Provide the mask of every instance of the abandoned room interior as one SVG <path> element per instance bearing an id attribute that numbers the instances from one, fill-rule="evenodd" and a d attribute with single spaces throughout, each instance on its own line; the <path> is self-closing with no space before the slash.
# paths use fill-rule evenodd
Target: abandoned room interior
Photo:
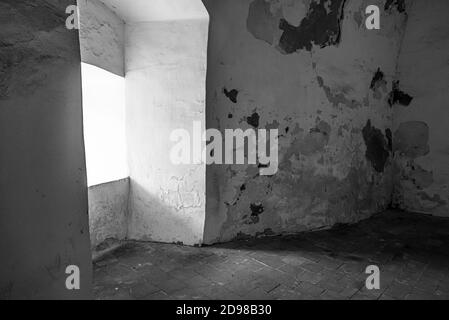
<path id="1" fill-rule="evenodd" d="M 45 0 L 0 0 L 0 299 L 285 300 L 362 300 L 449 299 L 449 132 L 449 1 L 443 0 Z M 380 28 L 368 29 L 366 8 L 372 4 L 380 9 Z M 68 266 L 75 266 L 79 277 L 76 288 L 67 288 Z M 380 282 L 368 287 L 369 269 L 380 274 Z M 243 147 L 234 146 L 234 133 L 245 132 Z"/>

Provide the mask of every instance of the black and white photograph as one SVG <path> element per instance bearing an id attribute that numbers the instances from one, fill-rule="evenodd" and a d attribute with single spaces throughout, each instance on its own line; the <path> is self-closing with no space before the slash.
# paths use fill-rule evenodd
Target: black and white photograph
<path id="1" fill-rule="evenodd" d="M 280 315 L 283 304 L 298 311 L 303 301 L 347 301 L 347 307 L 368 300 L 449 300 L 449 0 L 0 0 L 0 300 L 146 300 L 149 306 L 160 307 L 163 315 L 194 318 L 259 317 Z"/>

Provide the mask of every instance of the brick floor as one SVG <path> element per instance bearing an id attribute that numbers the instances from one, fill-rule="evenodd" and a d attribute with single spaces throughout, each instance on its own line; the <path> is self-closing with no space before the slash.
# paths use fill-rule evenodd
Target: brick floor
<path id="1" fill-rule="evenodd" d="M 355 225 L 337 227 L 330 230 L 305 233 L 293 236 L 273 237 L 241 241 L 200 248 L 188 247 L 171 244 L 125 242 L 123 246 L 94 264 L 94 291 L 97 299 L 219 299 L 227 300 L 276 299 L 358 299 L 362 300 L 387 299 L 449 299 L 449 219 L 438 218 L 424 215 L 391 211 L 387 211 Z M 365 287 L 366 267 L 374 264 L 380 268 L 380 290 L 369 290 Z"/>

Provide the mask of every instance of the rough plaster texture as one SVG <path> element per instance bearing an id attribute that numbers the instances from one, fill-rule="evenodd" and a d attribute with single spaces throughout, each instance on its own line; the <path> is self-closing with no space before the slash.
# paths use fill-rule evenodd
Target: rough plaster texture
<path id="1" fill-rule="evenodd" d="M 210 243 L 263 234 L 278 234 L 327 227 L 337 223 L 355 222 L 390 206 L 392 190 L 392 110 L 389 104 L 390 88 L 394 80 L 399 49 L 406 23 L 406 14 L 395 4 L 386 5 L 385 1 L 333 0 L 329 1 L 285 0 L 254 0 L 222 1 L 204 0 L 211 18 L 209 35 L 207 93 L 207 127 L 223 130 L 229 128 L 279 128 L 279 172 L 273 176 L 259 176 L 257 167 L 237 165 L 207 167 L 207 211 L 204 243 Z M 382 8 L 382 30 L 369 32 L 364 25 L 365 7 L 373 3 Z"/>
<path id="2" fill-rule="evenodd" d="M 205 164 L 174 166 L 169 157 L 171 148 L 175 144 L 168 139 L 173 130 L 181 128 L 192 132 L 193 121 L 205 122 L 205 87 L 208 19 L 165 22 L 131 23 L 126 25 L 126 109 L 128 157 L 130 173 L 130 195 L 128 237 L 132 239 L 168 242 L 179 242 L 189 245 L 202 244 L 205 216 Z"/>
<path id="3" fill-rule="evenodd" d="M 200 0 L 132 0 L 132 5 L 130 5 L 131 1 L 127 0 L 100 0 L 104 3 L 121 17 L 128 23 L 158 21 L 170 21 L 183 20 L 202 19 L 207 17 L 207 12 L 202 4 Z"/>
<path id="4" fill-rule="evenodd" d="M 86 175 L 82 129 L 81 81 L 79 41 L 77 31 L 70 31 L 65 28 L 65 9 L 72 1 L 34 1 L 1 0 L 0 5 L 0 210 L 0 299 L 55 298 L 62 299 L 91 298 L 92 271 L 89 238 Z M 65 284 L 66 277 L 65 268 L 71 264 L 79 266 L 81 274 L 81 290 L 67 291 Z"/>
<path id="5" fill-rule="evenodd" d="M 442 0 L 433 0 L 429 1 L 414 1 L 407 11 L 409 16 L 406 33 L 399 58 L 398 75 L 399 86 L 403 94 L 408 95 L 413 99 L 407 104 L 395 103 L 394 108 L 394 142 L 395 156 L 397 167 L 395 171 L 395 205 L 403 209 L 433 214 L 440 216 L 449 216 L 449 141 L 448 137 L 449 101 L 449 65 L 448 61 L 449 39 L 449 22 L 447 18 L 449 11 L 449 2 Z"/>
<path id="6" fill-rule="evenodd" d="M 83 62 L 91 64 L 123 77 L 124 75 L 124 22 L 104 4 L 98 0 L 78 0 L 80 28 L 81 57 Z"/>
<path id="7" fill-rule="evenodd" d="M 115 181 L 90 187 L 88 192 L 89 200 L 89 224 L 91 239 L 91 245 L 93 249 L 100 245 L 106 240 L 111 239 L 122 240 L 126 238 L 127 234 L 127 225 L 129 190 L 129 178 Z"/>

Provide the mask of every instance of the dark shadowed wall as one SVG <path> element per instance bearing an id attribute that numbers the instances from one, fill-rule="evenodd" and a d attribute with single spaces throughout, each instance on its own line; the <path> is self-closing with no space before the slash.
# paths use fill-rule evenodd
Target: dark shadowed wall
<path id="1" fill-rule="evenodd" d="M 205 230 L 205 244 L 256 235 L 289 233 L 332 226 L 336 223 L 356 222 L 390 206 L 392 190 L 392 111 L 389 100 L 395 74 L 400 45 L 405 28 L 407 15 L 402 6 L 402 1 L 318 0 L 239 0 L 233 1 L 203 0 L 210 15 L 210 30 L 208 56 L 207 102 L 207 127 L 221 130 L 239 128 L 279 129 L 279 170 L 274 176 L 261 176 L 256 165 L 217 165 L 207 167 L 207 210 Z M 381 7 L 382 29 L 370 31 L 365 28 L 365 8 L 373 3 Z"/>
<path id="2" fill-rule="evenodd" d="M 404 39 L 399 59 L 398 72 L 398 84 L 395 96 L 394 113 L 395 124 L 394 129 L 394 145 L 397 168 L 395 170 L 395 205 L 403 209 L 433 214 L 440 216 L 449 216 L 449 134 L 448 130 L 449 112 L 449 2 L 444 0 L 432 0 L 430 1 L 415 1 L 409 8 L 408 12 L 409 16 L 406 35 Z"/>
<path id="3" fill-rule="evenodd" d="M 65 29 L 66 7 L 75 1 L 0 0 L 0 298 L 56 298 L 65 299 L 90 298 L 92 277 L 88 223 L 87 190 L 82 127 L 80 52 L 77 31 Z M 66 277 L 65 270 L 68 265 L 78 265 L 81 273 L 81 288 L 77 291 L 68 291 L 65 285 Z"/>

